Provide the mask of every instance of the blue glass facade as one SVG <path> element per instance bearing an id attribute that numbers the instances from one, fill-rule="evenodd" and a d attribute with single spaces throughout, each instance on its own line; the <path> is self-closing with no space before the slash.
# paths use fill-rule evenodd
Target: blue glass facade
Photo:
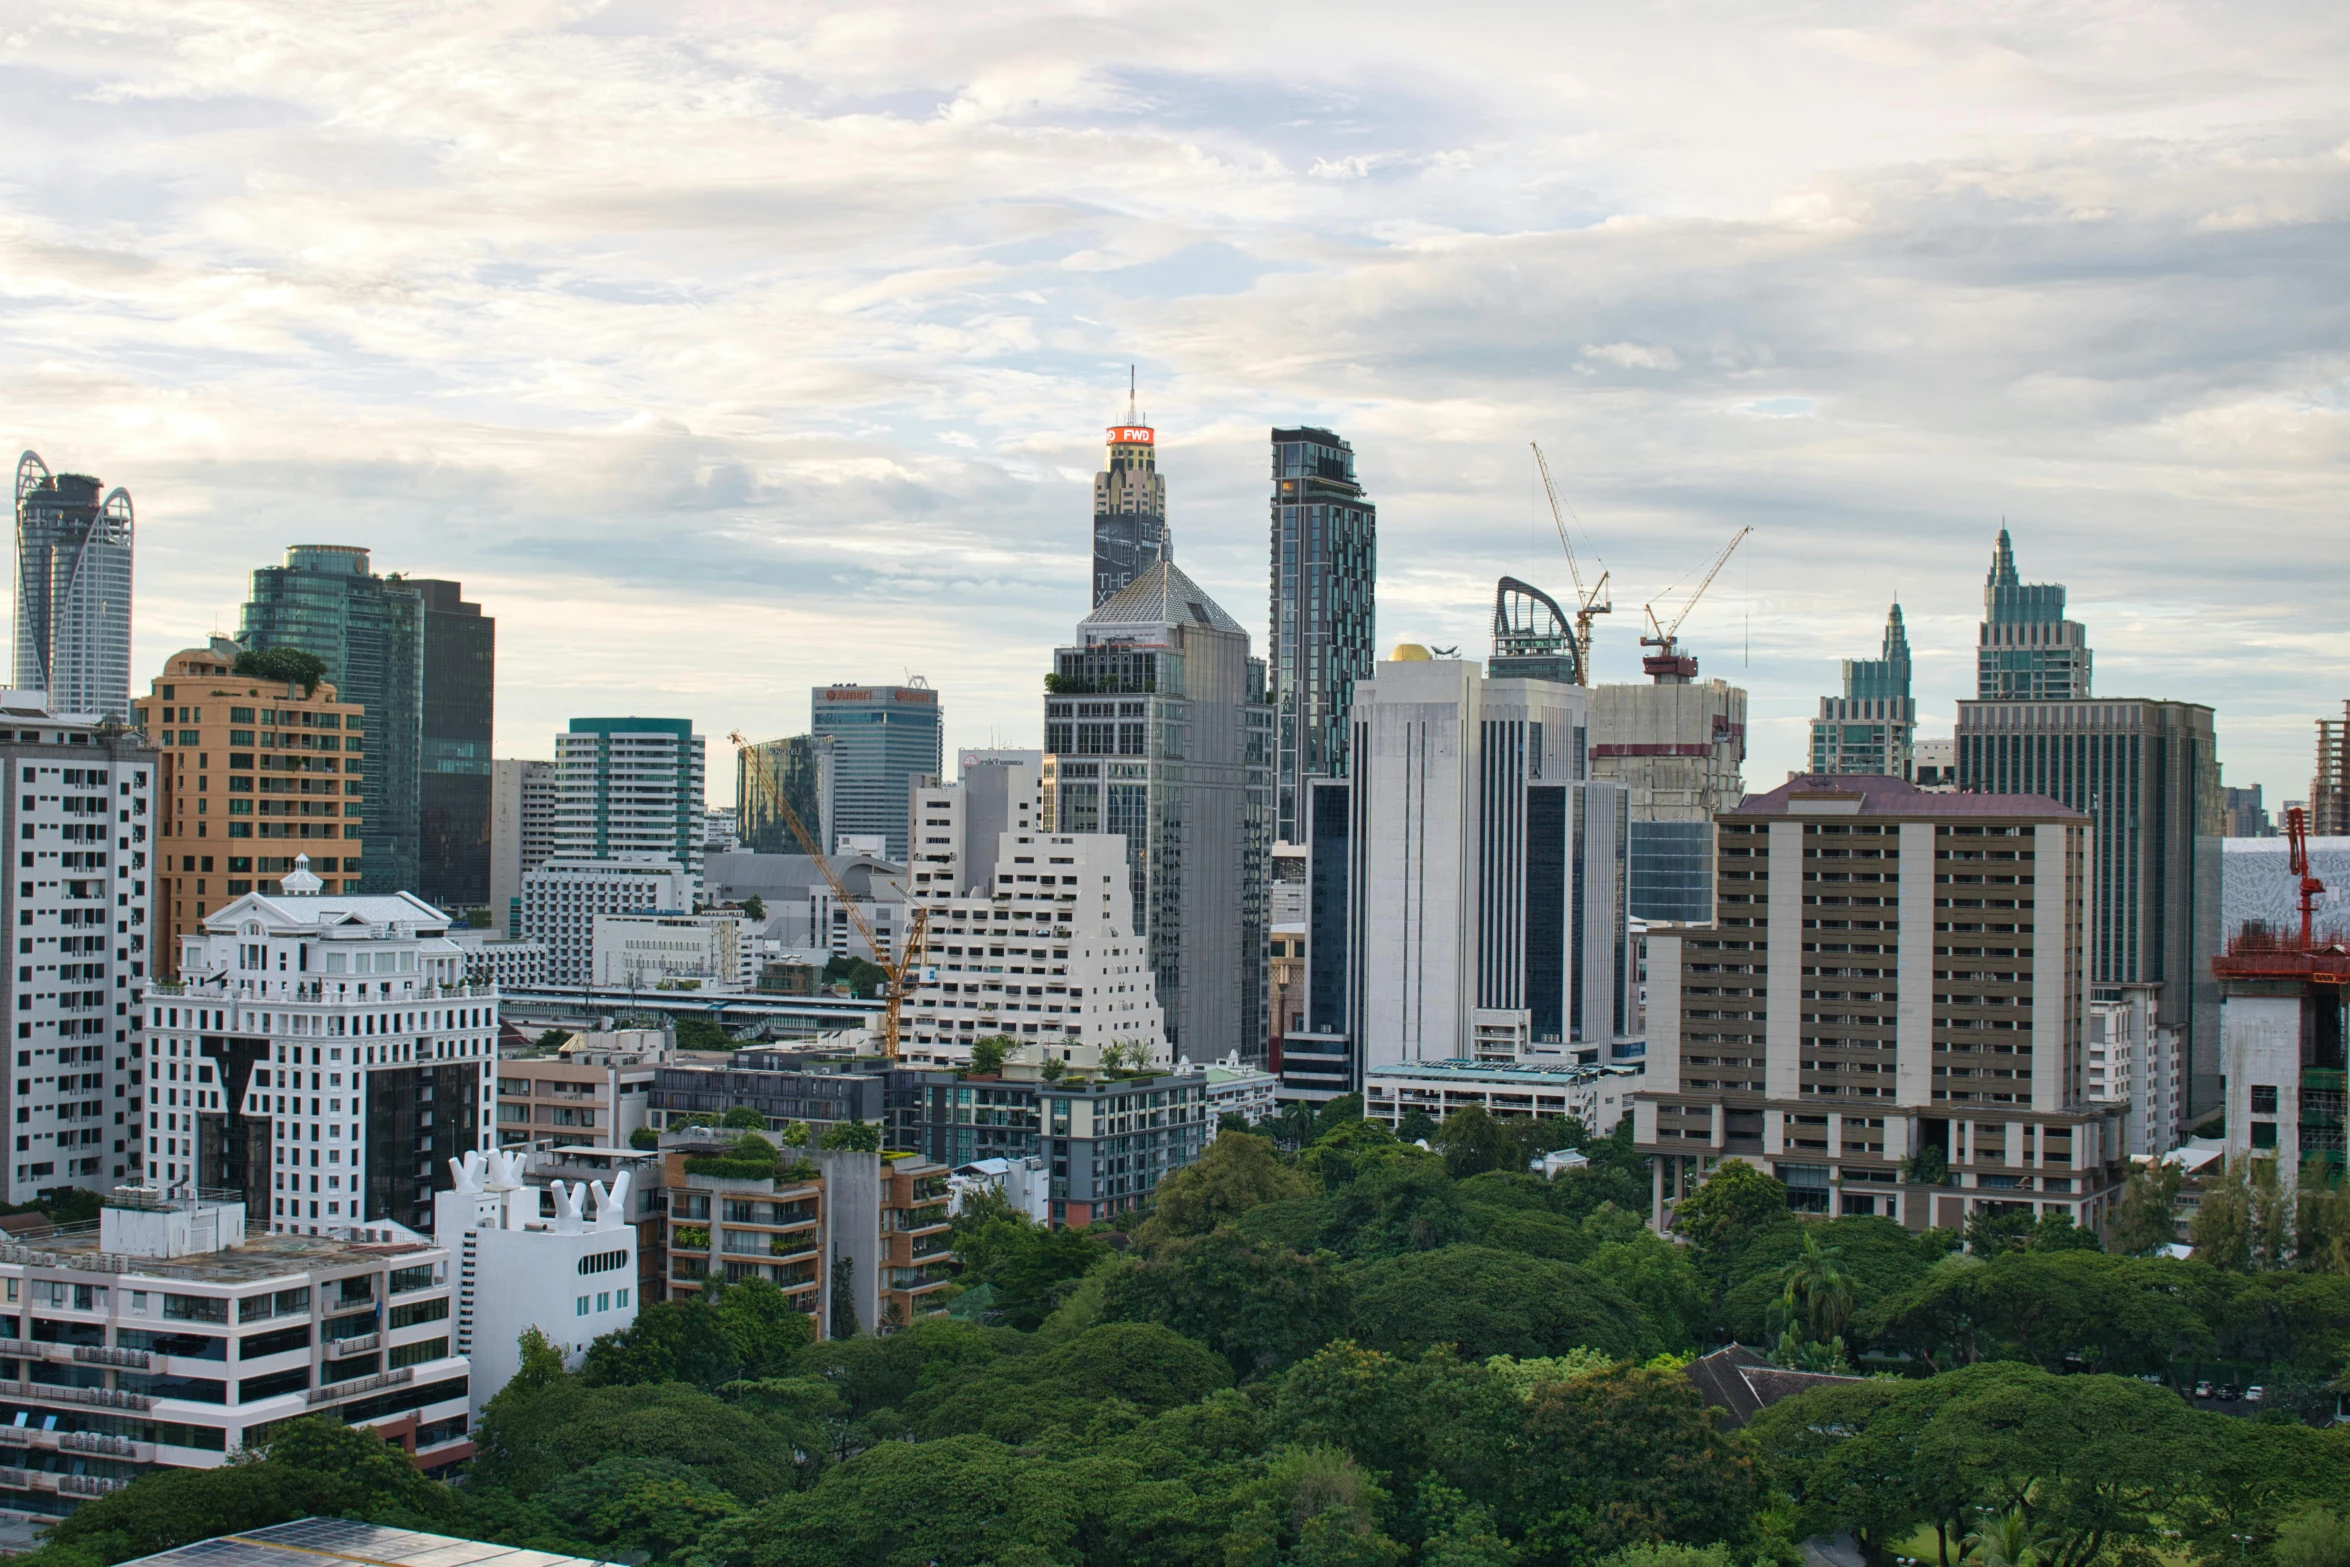
<path id="1" fill-rule="evenodd" d="M 935 691 L 926 686 L 830 686 L 812 692 L 812 735 L 833 740 L 833 829 L 835 836 L 867 835 L 884 840 L 887 859 L 902 863 L 907 859 L 909 806 L 915 779 L 939 775 L 943 769 L 942 714 Z"/>

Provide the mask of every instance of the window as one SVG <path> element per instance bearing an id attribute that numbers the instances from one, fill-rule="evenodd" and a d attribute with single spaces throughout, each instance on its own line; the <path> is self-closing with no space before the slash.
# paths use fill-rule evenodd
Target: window
<path id="1" fill-rule="evenodd" d="M 392 1270 L 390 1274 L 389 1291 L 393 1294 L 400 1294 L 430 1287 L 434 1282 L 434 1269 L 430 1264 Z"/>
<path id="2" fill-rule="evenodd" d="M 393 1347 L 389 1355 L 389 1365 L 396 1369 L 446 1357 L 448 1353 L 448 1338 L 441 1337 Z"/>
<path id="3" fill-rule="evenodd" d="M 2250 1111 L 2254 1114 L 2274 1115 L 2278 1113 L 2279 1095 L 2277 1086 L 2255 1084 L 2250 1086 Z"/>
<path id="4" fill-rule="evenodd" d="M 449 1301 L 443 1297 L 393 1306 L 389 1314 L 389 1327 L 396 1329 L 430 1321 L 445 1320 L 449 1314 Z"/>
<path id="5" fill-rule="evenodd" d="M 2249 1124 L 2250 1146 L 2255 1149 L 2275 1149 L 2278 1145 L 2278 1130 L 2277 1123 L 2270 1121 L 2256 1121 Z"/>
<path id="6" fill-rule="evenodd" d="M 590 1303 L 591 1297 L 587 1295 L 582 1295 L 576 1298 L 575 1315 L 583 1317 L 590 1313 Z"/>

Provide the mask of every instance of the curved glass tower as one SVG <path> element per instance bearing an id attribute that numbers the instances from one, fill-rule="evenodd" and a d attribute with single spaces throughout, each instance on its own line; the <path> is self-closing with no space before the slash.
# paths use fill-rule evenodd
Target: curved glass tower
<path id="1" fill-rule="evenodd" d="M 51 711 L 125 721 L 128 709 L 134 518 L 130 494 L 119 486 L 101 497 L 101 481 L 85 474 L 51 474 L 38 455 L 27 450 L 20 458 L 15 485 L 17 574 L 14 688 L 47 692 Z"/>

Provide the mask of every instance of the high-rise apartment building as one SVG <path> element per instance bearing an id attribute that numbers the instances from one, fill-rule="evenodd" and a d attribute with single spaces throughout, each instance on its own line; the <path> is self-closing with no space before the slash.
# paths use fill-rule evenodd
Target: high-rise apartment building
<path id="1" fill-rule="evenodd" d="M 492 763 L 490 798 L 490 904 L 495 925 L 517 931 L 522 878 L 555 853 L 557 785 L 555 763 L 535 760 L 499 759 Z"/>
<path id="2" fill-rule="evenodd" d="M 1890 776 L 1802 776 L 1723 815 L 1719 821 L 1718 918 L 1706 926 L 1648 932 L 1647 1085 L 1635 1096 L 1635 1145 L 1654 1159 L 1657 1219 L 1719 1162 L 1741 1158 L 1784 1181 L 1799 1212 L 1892 1217 L 1910 1228 L 1960 1228 L 1978 1211 L 2054 1214 L 2097 1230 L 2125 1167 L 2124 1109 L 2092 1100 L 2084 1066 L 2089 1008 L 2090 820 L 2042 794 L 1926 792 Z"/>
<path id="3" fill-rule="evenodd" d="M 704 741 L 687 719 L 627 717 L 574 719 L 556 741 L 555 848 L 566 857 L 614 861 L 673 861 L 688 876 L 688 909 L 699 897 L 703 859 Z"/>
<path id="4" fill-rule="evenodd" d="M 206 918 L 200 934 L 179 941 L 177 984 L 151 983 L 139 999 L 146 1015 L 149 1182 L 170 1192 L 232 1190 L 275 1230 L 318 1236 L 383 1219 L 429 1233 L 436 1191 L 450 1187 L 449 1160 L 490 1144 L 499 1008 L 495 987 L 467 984 L 461 950 L 447 938 L 448 917 L 412 896 L 327 895 L 299 861 L 278 888 L 246 894 Z"/>
<path id="5" fill-rule="evenodd" d="M 1638 1033 L 1638 978 L 1629 929 L 1627 801 L 1622 785 L 1588 780 L 1578 738 L 1585 726 L 1586 689 L 1554 680 L 1486 677 L 1474 661 L 1432 658 L 1425 648 L 1406 643 L 1358 689 L 1353 714 L 1346 1016 L 1359 1091 L 1364 1074 L 1401 1061 L 1549 1059 L 1561 1064 L 1605 1064 Z"/>
<path id="6" fill-rule="evenodd" d="M 496 621 L 463 597 L 460 582 L 411 578 L 407 584 L 424 598 L 424 627 L 419 784 L 419 896 L 439 907 L 459 911 L 490 907 L 492 733 L 494 717 Z"/>
<path id="7" fill-rule="evenodd" d="M 834 806 L 839 747 L 832 735 L 801 735 L 755 744 L 737 752 L 736 817 L 738 848 L 756 853 L 794 855 L 806 852 L 786 822 L 777 802 L 786 803 L 820 847 L 829 853 L 834 845 Z"/>
<path id="8" fill-rule="evenodd" d="M 159 759 L 136 736 L 83 715 L 59 715 L 35 708 L 0 706 L 0 763 L 8 785 L 0 822 L 13 849 L 13 872 L 0 895 L 0 917 L 18 940 L 4 989 L 9 1052 L 3 1113 L 13 1145 L 5 1194 L 12 1203 L 27 1203 L 52 1187 L 104 1188 L 141 1174 L 137 1023 L 132 1006 L 141 985 L 168 972 L 169 956 L 150 941 L 150 867 Z"/>
<path id="9" fill-rule="evenodd" d="M 1079 623 L 1076 643 L 1057 649 L 1045 704 L 1044 830 L 1058 834 L 1112 833 L 1125 837 L 1134 907 L 1131 925 L 1148 942 L 1171 1053 L 1205 1062 L 1238 1051 L 1246 1061 L 1262 1060 L 1265 1047 L 1267 877 L 1273 813 L 1271 710 L 1266 701 L 1264 665 L 1250 656 L 1248 633 L 1171 562 L 1162 560 Z"/>
<path id="10" fill-rule="evenodd" d="M 361 800 L 366 830 L 361 877 L 369 894 L 388 895 L 418 887 L 421 875 L 419 767 L 423 736 L 426 613 L 423 594 L 403 580 L 373 574 L 367 549 L 347 546 L 307 545 L 288 548 L 286 564 L 254 571 L 250 599 L 243 608 L 239 642 L 256 651 L 291 647 L 320 657 L 341 700 L 363 709 L 367 729 Z"/>
<path id="11" fill-rule="evenodd" d="M 918 680 L 903 686 L 833 685 L 812 690 L 812 736 L 833 742 L 832 838 L 824 847 L 831 853 L 843 838 L 882 841 L 885 859 L 905 862 L 907 813 L 915 781 L 941 774 L 943 762 L 943 718 L 936 691 Z"/>
<path id="12" fill-rule="evenodd" d="M 1899 602 L 1889 610 L 1879 659 L 1842 661 L 1842 696 L 1821 698 L 1819 714 L 1810 727 L 1811 772 L 1825 774 L 1874 773 L 1909 779 L 1914 763 L 1915 704 L 1911 696 L 1911 658 Z"/>
<path id="13" fill-rule="evenodd" d="M 136 727 L 157 750 L 159 777 L 154 828 L 154 921 L 158 951 L 169 961 L 181 937 L 197 933 L 206 914 L 295 870 L 295 856 L 306 855 L 325 892 L 358 892 L 363 858 L 364 715 L 357 704 L 341 701 L 333 684 L 235 674 L 240 648 L 223 637 L 174 654 L 134 710 Z"/>
<path id="14" fill-rule="evenodd" d="M 1108 429 L 1105 468 L 1095 476 L 1092 534 L 1092 605 L 1098 607 L 1168 556 L 1165 483 L 1155 468 L 1155 429 L 1140 422 L 1130 399 L 1129 421 Z"/>
<path id="15" fill-rule="evenodd" d="M 1980 629 L 1978 655 L 1978 700 L 2030 701 L 2087 698 L 2091 693 L 2092 659 L 2083 624 L 2065 619 L 2066 588 L 2059 584 L 2026 584 L 2020 581 L 2008 530 L 2001 528 L 1984 591 L 1985 614 Z"/>
<path id="16" fill-rule="evenodd" d="M 1276 722 L 1277 842 L 1296 841 L 1303 778 L 1347 774 L 1348 715 L 1357 681 L 1370 677 L 1373 661 L 1376 565 L 1376 508 L 1363 496 L 1351 445 L 1327 430 L 1305 427 L 1271 431 L 1271 463 L 1268 684 Z"/>
<path id="17" fill-rule="evenodd" d="M 2157 1017 L 2178 1034 L 2187 1072 L 2188 1116 L 2201 1117 L 2217 1105 L 2220 1089 L 2218 998 L 2210 966 L 2221 950 L 2222 796 L 2212 708 L 2180 702 L 2080 698 L 2072 700 L 1959 702 L 1956 734 L 1958 783 L 1961 791 L 2043 794 L 2093 818 L 2092 974 L 2098 986 L 2156 985 Z"/>
<path id="18" fill-rule="evenodd" d="M 92 714 L 120 723 L 126 720 L 129 697 L 134 528 L 132 497 L 120 486 L 101 496 L 101 480 L 81 474 L 52 475 L 36 453 L 23 453 L 16 472 L 16 582 L 14 689 L 46 693 L 50 711 L 61 714 Z"/>

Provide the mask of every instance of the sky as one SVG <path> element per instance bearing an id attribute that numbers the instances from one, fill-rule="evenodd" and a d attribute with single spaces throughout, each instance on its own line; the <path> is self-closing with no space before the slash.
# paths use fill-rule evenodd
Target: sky
<path id="1" fill-rule="evenodd" d="M 134 689 L 214 629 L 233 632 L 250 571 L 299 541 L 367 545 L 379 569 L 458 579 L 499 623 L 498 754 L 543 757 L 571 715 L 690 716 L 711 739 L 713 793 L 732 793 L 723 737 L 804 731 L 811 684 L 925 677 L 942 692 L 950 746 L 1039 744 L 1042 674 L 1087 608 L 1090 481 L 1134 370 L 1159 441 L 1178 562 L 1263 642 L 1268 426 L 1312 422 L 1346 435 L 1379 513 L 1378 637 L 1486 649 L 1497 576 L 1570 586 L 1527 443 L 1550 456 L 1588 568 L 1612 573 L 1597 673 L 1638 679 L 1640 605 L 1666 615 L 1738 527 L 1755 530 L 1685 621 L 1683 647 L 1751 692 L 1748 786 L 1767 789 L 1804 761 L 1805 722 L 1901 601 L 1916 658 L 1921 735 L 1947 734 L 1971 682 L 1983 576 L 2004 519 L 2026 580 L 2063 582 L 2096 650 L 2095 691 L 2213 704 L 2226 782 L 2305 796 L 2316 720 L 2350 697 L 2344 542 L 2350 432 L 2350 7 L 2334 3 L 1836 3 L 833 5 L 374 0 L 0 0 L 0 438 L 133 492 L 138 516 Z"/>

